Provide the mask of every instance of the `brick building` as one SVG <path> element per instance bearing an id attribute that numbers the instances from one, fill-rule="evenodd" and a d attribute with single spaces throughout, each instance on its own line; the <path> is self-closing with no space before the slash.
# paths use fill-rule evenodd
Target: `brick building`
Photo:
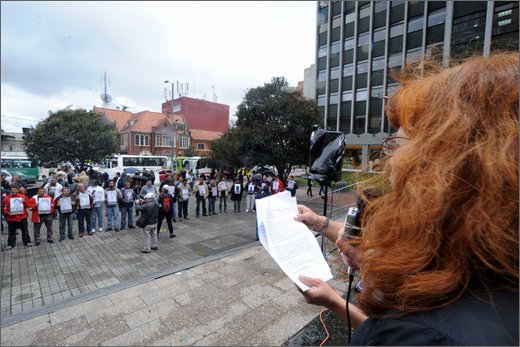
<path id="1" fill-rule="evenodd" d="M 222 104 L 183 96 L 174 100 L 174 106 L 180 106 L 180 112 L 185 118 L 185 119 L 191 130 L 202 130 L 214 132 L 225 133 L 229 128 L 229 105 Z M 167 101 L 162 104 L 162 112 L 165 114 L 171 114 L 171 101 Z"/>
<path id="2" fill-rule="evenodd" d="M 197 156 L 209 156 L 211 149 L 210 142 L 217 139 L 222 136 L 223 133 L 204 130 L 191 129 L 192 141 L 192 147 L 195 152 L 194 155 Z"/>
<path id="3" fill-rule="evenodd" d="M 94 106 L 93 111 L 102 114 L 107 120 L 116 124 L 116 128 L 118 133 L 119 153 L 123 154 L 140 155 L 170 155 L 172 150 L 176 150 L 178 156 L 183 155 L 183 149 L 190 148 L 191 138 L 189 128 L 184 118 L 181 114 L 174 114 L 174 121 L 175 126 L 172 130 L 172 125 L 171 118 L 162 113 L 146 111 L 139 112 L 134 114 L 130 112 L 98 107 Z"/>

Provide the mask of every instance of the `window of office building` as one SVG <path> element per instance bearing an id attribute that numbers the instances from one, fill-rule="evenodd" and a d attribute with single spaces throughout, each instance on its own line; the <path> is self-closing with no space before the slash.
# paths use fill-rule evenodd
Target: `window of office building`
<path id="1" fill-rule="evenodd" d="M 353 21 L 351 22 L 347 22 L 344 27 L 344 34 L 345 38 L 353 37 L 354 35 L 354 26 L 355 22 Z"/>
<path id="2" fill-rule="evenodd" d="M 484 8 L 481 4 L 470 7 L 464 4 L 460 4 L 456 3 L 455 6 L 454 17 L 459 13 L 464 14 L 461 16 L 455 17 L 453 21 L 451 40 L 451 55 L 455 58 L 464 58 L 482 52 L 483 48 L 486 17 L 486 4 L 483 2 Z"/>
<path id="3" fill-rule="evenodd" d="M 360 18 L 358 22 L 358 33 L 364 33 L 369 31 L 370 19 L 370 17 L 366 17 L 364 18 Z"/>
<path id="4" fill-rule="evenodd" d="M 344 65 L 343 72 L 343 76 L 352 76 L 353 74 L 353 64 L 346 64 L 348 65 Z"/>
<path id="5" fill-rule="evenodd" d="M 323 106 L 318 106 L 318 110 L 320 114 L 321 118 L 325 117 L 324 116 L 325 111 L 325 107 Z"/>
<path id="6" fill-rule="evenodd" d="M 355 11 L 355 7 L 356 3 L 355 1 L 345 1 L 344 3 L 345 7 L 345 11 L 347 14 Z"/>
<path id="7" fill-rule="evenodd" d="M 326 80 L 327 72 L 326 70 L 322 70 L 324 71 L 320 71 L 318 75 L 318 80 L 316 81 L 321 82 L 322 82 Z"/>
<path id="8" fill-rule="evenodd" d="M 346 50 L 353 49 L 355 45 L 354 39 L 352 38 L 348 39 L 345 39 L 344 44 L 344 48 L 342 49 Z"/>
<path id="9" fill-rule="evenodd" d="M 363 73 L 368 72 L 368 60 L 364 60 L 366 61 L 358 61 L 357 66 L 357 73 Z"/>
<path id="10" fill-rule="evenodd" d="M 338 53 L 334 54 L 333 53 L 330 57 L 330 67 L 332 68 L 337 67 L 339 66 L 340 54 Z"/>
<path id="11" fill-rule="evenodd" d="M 395 7 L 392 0 L 392 6 L 390 10 L 390 22 L 391 24 L 403 21 L 404 17 L 404 4 L 400 4 L 396 6 Z"/>
<path id="12" fill-rule="evenodd" d="M 339 53 L 341 48 L 341 44 L 340 42 L 336 42 L 332 44 L 331 43 L 330 49 L 330 53 L 332 54 Z"/>
<path id="13" fill-rule="evenodd" d="M 508 50 L 519 50 L 519 45 L 518 31 L 519 25 L 519 4 L 515 1 L 510 2 L 495 2 L 492 30 L 491 51 Z"/>
<path id="14" fill-rule="evenodd" d="M 372 88 L 371 96 L 370 101 L 369 108 L 369 112 L 368 119 L 369 117 L 368 132 L 374 134 L 381 132 L 382 110 L 382 87 L 380 88 Z"/>
<path id="15" fill-rule="evenodd" d="M 371 44 L 366 44 L 362 46 L 360 46 L 358 47 L 357 52 L 357 61 L 369 59 L 368 58 L 369 52 Z"/>
<path id="16" fill-rule="evenodd" d="M 326 82 L 324 81 L 319 81 L 321 82 L 317 82 L 316 87 L 317 95 L 321 95 L 325 94 Z"/>
<path id="17" fill-rule="evenodd" d="M 402 51 L 403 43 L 403 36 L 399 36 L 397 37 L 391 38 L 389 41 L 388 53 L 391 54 L 393 54 Z"/>
<path id="18" fill-rule="evenodd" d="M 367 100 L 368 93 L 366 88 L 362 88 L 364 89 L 357 89 L 356 96 L 356 101 L 363 101 Z"/>
<path id="19" fill-rule="evenodd" d="M 423 32 L 424 31 L 420 30 L 419 31 L 415 31 L 411 33 L 407 34 L 406 43 L 407 50 L 408 49 L 413 49 L 418 47 L 422 47 L 422 40 Z"/>
<path id="20" fill-rule="evenodd" d="M 382 41 L 386 39 L 386 28 L 381 28 L 383 29 L 376 30 L 374 31 L 373 36 L 373 42 L 377 42 Z"/>
<path id="21" fill-rule="evenodd" d="M 328 22 L 328 6 L 324 6 L 326 7 L 320 7 L 318 15 L 318 25 L 321 25 Z"/>
<path id="22" fill-rule="evenodd" d="M 336 105 L 329 105 L 329 107 L 327 119 L 327 130 L 329 130 L 336 131 L 337 125 L 337 116 L 338 106 Z"/>
<path id="23" fill-rule="evenodd" d="M 326 69 L 327 56 L 326 58 L 326 56 L 324 57 L 318 58 L 318 71 L 320 71 Z"/>
<path id="24" fill-rule="evenodd" d="M 332 4 L 332 16 L 334 17 L 340 14 L 341 14 L 341 1 L 334 1 Z"/>
<path id="25" fill-rule="evenodd" d="M 352 102 L 350 101 L 345 101 L 341 103 L 341 117 L 350 117 L 351 115 L 351 108 Z"/>
<path id="26" fill-rule="evenodd" d="M 424 2 L 422 1 L 409 1 L 408 4 L 408 17 L 411 18 L 418 16 L 422 16 L 424 12 Z"/>
<path id="27" fill-rule="evenodd" d="M 402 36 L 404 31 L 404 22 L 400 22 L 400 23 L 393 25 L 390 29 L 390 38 L 393 38 L 398 36 Z"/>
<path id="28" fill-rule="evenodd" d="M 419 46 L 419 48 L 411 49 L 407 51 L 406 58 L 406 63 L 410 63 L 411 62 L 420 60 L 420 59 L 422 55 L 422 50 Z"/>
<path id="29" fill-rule="evenodd" d="M 429 14 L 428 17 L 426 38 L 427 44 L 438 42 L 444 42 L 444 26 L 446 13 L 445 10 L 441 10 Z"/>
<path id="30" fill-rule="evenodd" d="M 344 132 L 345 133 L 350 133 L 351 112 L 351 102 L 349 101 L 347 102 L 342 102 L 341 107 L 340 127 L 340 131 Z"/>
<path id="31" fill-rule="evenodd" d="M 321 46 L 318 50 L 318 58 L 324 57 L 327 56 L 328 51 L 327 46 Z"/>
<path id="32" fill-rule="evenodd" d="M 446 7 L 446 2 L 444 1 L 428 1 L 428 11 L 429 13 L 436 10 L 441 9 Z"/>
<path id="33" fill-rule="evenodd" d="M 342 22 L 342 18 L 340 17 L 336 17 L 338 18 L 333 19 L 332 24 L 332 28 L 336 28 L 341 26 Z"/>
<path id="34" fill-rule="evenodd" d="M 352 101 L 352 95 L 353 95 L 352 91 L 344 91 L 342 95 L 342 102 L 351 101 Z"/>
<path id="35" fill-rule="evenodd" d="M 332 70 L 331 68 L 330 75 L 330 79 L 335 79 L 339 78 L 339 68 L 333 68 Z"/>
<path id="36" fill-rule="evenodd" d="M 366 116 L 365 118 L 366 110 L 366 101 L 358 101 L 360 102 L 355 102 L 354 115 L 354 129 L 353 133 L 356 134 L 361 134 L 365 132 L 365 122 Z"/>
<path id="37" fill-rule="evenodd" d="M 373 58 L 377 57 L 384 56 L 385 52 L 385 42 L 384 40 L 382 41 L 376 42 L 373 44 L 372 53 Z"/>
<path id="38" fill-rule="evenodd" d="M 381 11 L 380 12 L 375 12 L 373 16 L 373 25 L 374 29 L 380 28 L 385 26 L 386 24 L 386 3 L 385 5 L 385 9 Z M 376 7 L 376 11 L 377 11 L 377 5 Z"/>
<path id="39" fill-rule="evenodd" d="M 402 63 L 402 55 L 401 53 L 397 53 L 390 56 L 389 55 L 388 63 L 388 67 L 396 67 L 401 65 Z"/>
<path id="40" fill-rule="evenodd" d="M 354 50 L 352 49 L 350 49 L 343 52 L 343 63 L 345 64 L 349 64 L 353 62 L 353 54 Z"/>
<path id="41" fill-rule="evenodd" d="M 337 93 L 338 91 L 339 79 L 331 79 L 329 82 L 329 92 L 332 93 Z"/>
<path id="42" fill-rule="evenodd" d="M 339 27 L 335 28 L 333 28 L 331 32 L 331 42 L 335 42 L 340 40 L 341 28 Z"/>
<path id="43" fill-rule="evenodd" d="M 326 99 L 325 95 L 321 95 L 323 96 L 318 96 L 317 102 L 317 106 L 325 106 L 326 102 Z"/>
<path id="44" fill-rule="evenodd" d="M 343 77 L 342 84 L 343 91 L 351 91 L 352 89 L 352 76 L 345 76 L 347 77 Z"/>
<path id="45" fill-rule="evenodd" d="M 319 46 L 321 46 L 327 45 L 327 31 L 321 33 L 320 32 L 318 36 Z"/>
<path id="46" fill-rule="evenodd" d="M 372 71 L 371 76 L 371 85 L 376 86 L 381 85 L 383 84 L 384 76 L 384 70 L 378 70 L 376 71 Z"/>
<path id="47" fill-rule="evenodd" d="M 339 100 L 339 96 L 338 93 L 333 93 L 335 94 L 330 94 L 329 97 L 329 105 L 338 104 Z"/>
<path id="48" fill-rule="evenodd" d="M 362 88 L 366 88 L 367 86 L 367 73 L 356 74 L 356 89 Z"/>

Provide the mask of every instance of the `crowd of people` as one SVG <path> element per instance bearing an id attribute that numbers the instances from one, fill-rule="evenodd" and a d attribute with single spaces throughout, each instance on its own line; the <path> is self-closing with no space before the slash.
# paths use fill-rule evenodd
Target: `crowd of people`
<path id="1" fill-rule="evenodd" d="M 50 172 L 48 177 L 43 176 L 43 183 L 34 196 L 29 198 L 25 187 L 16 181 L 12 184 L 2 181 L 2 214 L 7 222 L 9 235 L 5 251 L 16 246 L 17 229 L 21 230 L 24 246 L 33 246 L 28 229 L 29 211 L 34 225 L 34 245 L 39 246 L 42 241 L 40 234 L 43 225 L 45 225 L 48 243 L 54 243 L 53 220 L 59 221 L 59 242 L 67 239 L 74 240 L 74 222 L 77 221 L 77 235 L 81 238 L 86 235 L 91 236 L 98 232 L 108 232 L 139 228 L 143 228 L 143 242 L 142 253 L 157 249 L 157 238 L 166 219 L 170 239 L 175 237 L 173 223 L 189 220 L 188 205 L 192 200 L 196 204 L 195 213 L 196 218 L 216 215 L 220 213 L 228 213 L 228 203 L 233 205 L 233 213 L 241 213 L 244 209 L 243 199 L 245 199 L 245 213 L 255 212 L 255 200 L 273 194 L 287 190 L 294 196 L 298 185 L 291 175 L 285 185 L 276 175 L 272 179 L 266 175 L 250 174 L 244 170 L 237 172 L 233 180 L 226 180 L 221 172 L 213 170 L 210 175 L 200 175 L 196 181 L 190 171 L 168 174 L 158 187 L 154 184 L 155 176 L 153 171 L 146 171 L 139 175 L 122 175 L 118 172 L 112 179 L 94 172 L 88 172 L 65 168 L 56 172 Z"/>

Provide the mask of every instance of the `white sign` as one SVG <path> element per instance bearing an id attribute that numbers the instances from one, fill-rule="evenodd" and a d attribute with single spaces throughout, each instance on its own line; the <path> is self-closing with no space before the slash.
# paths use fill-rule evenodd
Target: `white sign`
<path id="1" fill-rule="evenodd" d="M 189 198 L 189 193 L 188 189 L 183 189 L 182 192 L 182 196 L 183 200 L 188 200 Z"/>
<path id="2" fill-rule="evenodd" d="M 289 181 L 288 182 L 288 189 L 291 190 L 295 187 L 294 186 L 295 182 L 291 180 Z"/>
<path id="3" fill-rule="evenodd" d="M 59 201 L 60 205 L 60 209 L 61 213 L 68 213 L 72 212 L 72 204 L 71 197 L 62 197 Z"/>
<path id="4" fill-rule="evenodd" d="M 107 201 L 108 205 L 113 205 L 117 204 L 117 192 L 114 190 L 108 190 L 106 191 L 107 195 Z"/>
<path id="5" fill-rule="evenodd" d="M 50 214 L 51 212 L 51 198 L 39 198 L 38 201 L 38 213 L 41 214 Z"/>
<path id="6" fill-rule="evenodd" d="M 248 186 L 248 191 L 250 192 L 254 192 L 254 184 L 252 183 L 251 182 Z"/>
<path id="7" fill-rule="evenodd" d="M 216 197 L 218 194 L 218 190 L 216 186 L 214 187 L 212 187 L 212 196 Z"/>
<path id="8" fill-rule="evenodd" d="M 169 186 L 168 189 L 168 193 L 172 195 L 174 195 L 175 190 L 175 186 Z"/>
<path id="9" fill-rule="evenodd" d="M 278 181 L 274 181 L 273 184 L 273 189 L 274 191 L 278 191 L 279 189 L 279 183 Z"/>
<path id="10" fill-rule="evenodd" d="M 89 209 L 90 207 L 90 197 L 87 193 L 81 194 L 83 193 L 79 193 L 79 197 L 80 207 L 82 209 Z"/>
<path id="11" fill-rule="evenodd" d="M 10 201 L 10 214 L 13 215 L 19 215 L 23 214 L 24 208 L 23 199 L 21 198 L 11 198 Z"/>
<path id="12" fill-rule="evenodd" d="M 234 186 L 234 190 L 235 194 L 240 194 L 241 192 L 241 188 L 240 184 L 235 184 Z"/>
<path id="13" fill-rule="evenodd" d="M 205 196 L 206 192 L 206 187 L 204 185 L 200 185 L 199 188 L 199 194 L 201 197 Z"/>
<path id="14" fill-rule="evenodd" d="M 104 192 L 101 190 L 95 190 L 94 195 L 95 198 L 95 202 L 99 202 L 104 201 Z"/>
<path id="15" fill-rule="evenodd" d="M 126 196 L 126 200 L 128 201 L 132 201 L 133 199 L 133 191 L 127 191 L 125 192 Z"/>

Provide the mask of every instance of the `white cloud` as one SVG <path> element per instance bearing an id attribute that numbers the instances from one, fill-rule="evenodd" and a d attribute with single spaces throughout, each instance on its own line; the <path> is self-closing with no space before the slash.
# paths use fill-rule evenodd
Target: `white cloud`
<path id="1" fill-rule="evenodd" d="M 21 118 L 34 119 L 34 123 L 45 117 L 49 109 L 54 111 L 71 104 L 91 109 L 93 105 L 101 105 L 99 94 L 103 91 L 102 74 L 106 70 L 110 78 L 108 93 L 113 97 L 122 95 L 135 100 L 137 105 L 132 111 L 150 110 L 159 111 L 164 98 L 164 89 L 170 90 L 171 86 L 163 83 L 165 79 L 189 83 L 190 97 L 212 99 L 213 87 L 218 102 L 230 105 L 230 115 L 233 115 L 246 90 L 267 83 L 273 76 L 285 76 L 292 86 L 303 79 L 303 70 L 315 62 L 316 2 L 226 2 L 222 1 L 210 2 L 187 1 L 181 2 L 44 2 L 2 2 L 1 20 L 2 90 L 2 128 L 20 127 Z"/>

